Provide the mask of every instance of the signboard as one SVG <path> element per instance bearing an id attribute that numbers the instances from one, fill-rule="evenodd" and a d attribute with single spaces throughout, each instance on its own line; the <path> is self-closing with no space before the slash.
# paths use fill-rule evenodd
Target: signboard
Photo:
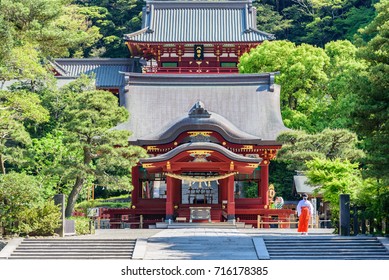
<path id="1" fill-rule="evenodd" d="M 204 45 L 194 45 L 194 59 L 197 60 L 203 60 L 204 58 Z"/>
<path id="2" fill-rule="evenodd" d="M 90 217 L 98 217 L 99 215 L 99 208 L 88 208 L 87 211 L 87 216 Z"/>

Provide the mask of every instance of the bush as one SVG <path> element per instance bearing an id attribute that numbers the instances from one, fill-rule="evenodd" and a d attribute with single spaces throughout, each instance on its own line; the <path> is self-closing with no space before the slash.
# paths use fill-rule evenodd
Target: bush
<path id="1" fill-rule="evenodd" d="M 129 200 L 129 198 L 128 194 L 122 196 L 109 198 L 107 199 L 98 199 L 86 201 L 81 202 L 76 205 L 75 209 L 87 215 L 87 209 L 90 208 L 101 208 L 99 207 L 108 208 L 130 208 L 131 206 L 131 202 L 125 200 Z"/>
<path id="2" fill-rule="evenodd" d="M 61 212 L 60 211 L 59 206 L 55 205 L 53 201 L 51 200 L 45 202 L 42 204 L 31 208 L 24 211 L 21 216 L 18 225 L 17 230 L 19 234 L 24 234 L 46 236 L 54 235 L 55 231 L 60 225 Z"/>
<path id="3" fill-rule="evenodd" d="M 21 232 L 18 227 L 19 223 L 29 210 L 36 209 L 37 205 L 43 202 L 40 192 L 39 184 L 34 177 L 25 174 L 13 173 L 14 172 L 3 175 L 0 176 L 0 222 L 4 228 L 5 234 L 11 234 Z"/>
<path id="4" fill-rule="evenodd" d="M 94 234 L 95 232 L 94 226 L 93 223 L 90 231 L 90 222 L 93 221 L 89 218 L 83 217 L 72 217 L 68 219 L 70 220 L 74 220 L 75 222 L 75 227 L 76 233 L 77 235 Z"/>

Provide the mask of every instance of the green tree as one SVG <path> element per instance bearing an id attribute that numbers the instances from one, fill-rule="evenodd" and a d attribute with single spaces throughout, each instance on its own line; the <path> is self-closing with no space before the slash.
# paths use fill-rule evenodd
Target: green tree
<path id="1" fill-rule="evenodd" d="M 339 208 L 339 195 L 345 193 L 350 194 L 354 202 L 364 188 L 366 183 L 362 178 L 362 174 L 359 168 L 359 162 L 364 156 L 363 151 L 358 148 L 358 140 L 356 134 L 344 129 L 330 130 L 332 129 L 326 129 L 321 132 L 314 134 L 308 134 L 302 131 L 291 131 L 280 134 L 277 140 L 284 144 L 278 155 L 277 160 L 286 164 L 288 169 L 302 171 L 309 179 L 308 184 L 315 186 L 320 186 L 315 191 L 322 193 L 324 201 L 328 201 L 332 210 L 332 218 L 336 221 Z"/>
<path id="2" fill-rule="evenodd" d="M 14 43 L 13 47 L 29 44 L 41 54 L 45 57 L 50 56 L 59 56 L 80 55 L 81 48 L 88 47 L 101 37 L 98 28 L 90 25 L 86 16 L 80 13 L 80 7 L 71 4 L 72 0 L 2 0 L 0 3 L 0 12 L 7 27 L 8 32 L 11 34 Z"/>
<path id="3" fill-rule="evenodd" d="M 41 106 L 39 97 L 36 94 L 25 91 L 18 91 L 14 92 L 4 91 L 0 91 L 0 170 L 2 174 L 6 174 L 6 161 L 16 162 L 19 160 L 23 160 L 23 156 L 20 155 L 21 151 L 26 145 L 31 143 L 30 136 L 25 127 L 24 122 L 28 120 L 38 123 L 41 123 L 47 121 L 49 117 L 48 111 Z"/>
<path id="4" fill-rule="evenodd" d="M 287 29 L 291 27 L 293 21 L 289 19 L 284 19 L 283 16 L 270 5 L 268 4 L 254 3 L 254 6 L 256 6 L 257 12 L 257 27 L 259 30 L 274 34 L 278 38 L 283 36 Z"/>
<path id="5" fill-rule="evenodd" d="M 122 39 L 124 34 L 135 32 L 141 29 L 142 17 L 142 9 L 145 4 L 145 1 L 131 0 L 77 0 L 76 3 L 83 7 L 81 12 L 91 19 L 93 25 L 99 28 L 104 36 L 98 40 L 95 44 L 85 50 L 86 51 L 85 56 L 90 55 L 94 56 L 113 57 L 129 57 L 129 52 Z"/>
<path id="6" fill-rule="evenodd" d="M 354 124 L 353 128 L 357 131 L 359 135 L 363 140 L 367 154 L 367 171 L 369 176 L 377 178 L 384 185 L 389 186 L 389 140 L 389 70 L 389 0 L 382 0 L 375 5 L 377 14 L 375 18 L 365 29 L 361 30 L 362 35 L 369 40 L 358 50 L 358 55 L 364 59 L 368 64 L 367 70 L 358 74 L 350 85 L 356 96 L 356 101 L 353 107 L 353 112 L 352 117 Z"/>
<path id="7" fill-rule="evenodd" d="M 308 183 L 315 186 L 320 186 L 314 191 L 319 192 L 323 195 L 324 201 L 328 201 L 330 203 L 330 207 L 332 211 L 332 219 L 337 220 L 339 209 L 339 194 L 350 194 L 351 201 L 355 201 L 359 193 L 363 188 L 364 183 L 361 172 L 358 168 L 358 163 L 351 163 L 350 161 L 337 158 L 336 159 L 316 158 L 306 162 L 307 170 L 306 174 L 309 180 Z"/>
<path id="8" fill-rule="evenodd" d="M 253 73 L 274 72 L 279 71 L 280 73 L 276 78 L 276 82 L 281 85 L 281 106 L 283 118 L 285 125 L 291 128 L 299 128 L 316 131 L 309 116 L 317 110 L 321 110 L 326 107 L 326 100 L 324 91 L 323 91 L 328 81 L 326 70 L 329 64 L 329 59 L 323 49 L 304 44 L 299 46 L 287 41 L 276 41 L 270 42 L 266 41 L 258 47 L 243 55 L 238 66 L 241 73 Z"/>
<path id="9" fill-rule="evenodd" d="M 139 157 L 146 155 L 142 148 L 128 145 L 129 132 L 112 129 L 118 124 L 128 119 L 128 113 L 125 108 L 118 106 L 116 97 L 109 92 L 98 90 L 91 90 L 90 80 L 86 79 L 80 79 L 80 80 L 60 90 L 66 102 L 67 106 L 64 110 L 61 120 L 63 124 L 64 140 L 68 148 L 75 156 L 70 159 L 67 166 L 69 176 L 69 180 L 73 180 L 73 186 L 68 197 L 66 209 L 65 213 L 67 217 L 71 216 L 78 197 L 84 186 L 93 183 L 113 188 L 118 188 L 130 190 L 131 186 L 130 168 L 137 163 Z"/>
<path id="10" fill-rule="evenodd" d="M 312 121 L 317 129 L 320 131 L 327 127 L 334 128 L 350 128 L 353 122 L 351 116 L 356 99 L 354 94 L 350 90 L 350 86 L 355 78 L 357 76 L 366 69 L 366 63 L 361 59 L 356 57 L 357 49 L 350 41 L 345 40 L 341 41 L 334 41 L 326 44 L 324 49 L 330 60 L 329 66 L 325 69 L 328 77 L 328 82 L 324 90 L 327 102 L 327 106 L 321 110 L 315 112 L 311 116 Z"/>
<path id="11" fill-rule="evenodd" d="M 348 160 L 354 163 L 361 159 L 364 155 L 363 151 L 357 148 L 358 140 L 356 134 L 344 129 L 333 130 L 329 129 L 325 129 L 321 133 L 309 134 L 303 131 L 288 131 L 280 134 L 276 139 L 283 144 L 282 148 L 278 153 L 277 160 L 286 163 L 289 169 L 302 171 L 307 170 L 306 162 L 315 159 L 321 159 L 334 160 L 338 158 L 344 160 Z"/>
<path id="12" fill-rule="evenodd" d="M 72 187 L 68 179 L 69 175 L 69 171 L 67 167 L 70 158 L 74 158 L 78 155 L 71 152 L 68 147 L 64 142 L 64 133 L 55 129 L 52 133 L 48 133 L 42 137 L 33 139 L 27 150 L 27 160 L 23 165 L 22 170 L 36 177 L 42 184 L 41 194 L 42 194 L 44 198 L 51 198 L 56 194 L 61 193 L 68 194 Z"/>

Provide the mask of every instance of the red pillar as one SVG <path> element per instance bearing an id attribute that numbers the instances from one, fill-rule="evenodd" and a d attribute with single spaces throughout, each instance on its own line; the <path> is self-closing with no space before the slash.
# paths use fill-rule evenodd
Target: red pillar
<path id="1" fill-rule="evenodd" d="M 261 190 L 260 194 L 262 199 L 262 204 L 265 206 L 263 207 L 267 207 L 269 203 L 268 195 L 269 177 L 269 170 L 268 166 L 269 162 L 268 160 L 263 160 L 263 164 L 261 164 L 261 168 L 260 172 L 261 178 Z"/>
<path id="2" fill-rule="evenodd" d="M 234 176 L 229 176 L 227 179 L 227 201 L 228 199 L 227 206 L 227 219 L 230 221 L 234 219 L 235 219 L 235 203 L 234 184 Z"/>
<path id="3" fill-rule="evenodd" d="M 168 176 L 166 178 L 167 189 L 166 192 L 166 221 L 170 220 L 169 219 L 173 220 L 174 212 L 174 200 L 173 202 L 174 194 L 174 179 Z"/>
<path id="4" fill-rule="evenodd" d="M 132 181 L 133 189 L 131 193 L 131 197 L 132 205 L 136 205 L 138 203 L 138 199 L 140 191 L 140 186 L 141 188 L 139 181 L 139 170 L 138 166 L 134 166 L 133 168 L 132 166 Z"/>

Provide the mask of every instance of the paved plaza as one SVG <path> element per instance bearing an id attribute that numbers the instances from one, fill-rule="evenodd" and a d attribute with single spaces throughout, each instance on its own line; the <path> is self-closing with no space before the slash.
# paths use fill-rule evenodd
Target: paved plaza
<path id="1" fill-rule="evenodd" d="M 217 260 L 221 259 L 228 260 L 245 260 L 268 259 L 269 255 L 263 255 L 264 250 L 263 236 L 299 236 L 296 229 L 234 229 L 212 228 L 183 228 L 179 229 L 98 229 L 94 235 L 88 235 L 66 238 L 95 239 L 137 239 L 135 250 L 133 255 L 133 259 L 143 259 L 150 260 L 154 259 L 177 260 L 183 260 L 187 259 L 196 260 Z M 325 236 L 332 235 L 333 229 L 312 229 L 310 233 L 313 236 Z"/>

